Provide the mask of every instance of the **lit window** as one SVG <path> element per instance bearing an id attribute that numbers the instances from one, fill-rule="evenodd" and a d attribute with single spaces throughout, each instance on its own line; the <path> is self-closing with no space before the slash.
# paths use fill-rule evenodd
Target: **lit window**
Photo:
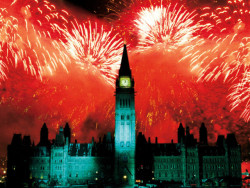
<path id="1" fill-rule="evenodd" d="M 127 140 L 126 146 L 129 147 L 130 146 L 130 142 L 128 141 Z"/>

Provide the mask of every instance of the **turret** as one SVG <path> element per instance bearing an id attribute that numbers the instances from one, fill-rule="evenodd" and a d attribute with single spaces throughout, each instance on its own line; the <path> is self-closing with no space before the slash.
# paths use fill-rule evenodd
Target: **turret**
<path id="1" fill-rule="evenodd" d="M 186 136 L 189 136 L 190 134 L 190 129 L 188 125 L 186 128 Z"/>
<path id="2" fill-rule="evenodd" d="M 206 128 L 204 123 L 202 123 L 199 131 L 199 138 L 200 144 L 205 145 L 209 144 L 208 143 L 207 138 L 207 128 Z"/>
<path id="3" fill-rule="evenodd" d="M 40 141 L 39 145 L 46 146 L 48 143 L 48 129 L 46 123 L 44 123 L 41 129 L 40 134 Z"/>
<path id="4" fill-rule="evenodd" d="M 178 143 L 184 143 L 185 133 L 184 127 L 183 126 L 181 122 L 178 129 Z"/>
<path id="5" fill-rule="evenodd" d="M 67 137 L 68 139 L 69 144 L 71 141 L 71 130 L 68 123 L 67 122 L 64 128 L 64 134 L 65 140 L 65 142 Z"/>

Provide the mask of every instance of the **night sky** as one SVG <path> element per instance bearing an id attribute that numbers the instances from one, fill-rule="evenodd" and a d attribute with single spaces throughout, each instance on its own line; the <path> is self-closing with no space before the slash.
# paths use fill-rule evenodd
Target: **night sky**
<path id="1" fill-rule="evenodd" d="M 127 43 L 130 64 L 135 81 L 136 98 L 135 98 L 137 125 L 137 131 L 142 131 L 146 136 L 159 137 L 159 142 L 165 142 L 176 141 L 177 131 L 180 122 L 191 127 L 191 132 L 198 138 L 198 130 L 202 122 L 208 127 L 209 142 L 215 142 L 218 134 L 236 133 L 237 138 L 240 143 L 245 143 L 250 137 L 250 124 L 246 118 L 242 117 L 242 112 L 249 111 L 249 80 L 245 73 L 249 73 L 249 28 L 250 14 L 232 15 L 232 23 L 223 22 L 232 10 L 236 10 L 235 6 L 231 6 L 229 11 L 221 16 L 222 24 L 217 24 L 210 30 L 201 29 L 203 22 L 214 24 L 214 19 L 208 16 L 203 18 L 201 15 L 206 11 L 201 7 L 210 7 L 214 9 L 218 7 L 229 6 L 227 1 L 186 1 L 179 1 L 177 6 L 169 1 L 163 1 L 163 7 L 169 7 L 169 12 L 180 9 L 180 13 L 174 12 L 181 20 L 170 33 L 157 33 L 152 43 L 141 43 L 152 40 L 151 35 L 142 39 L 147 30 L 140 31 L 136 26 L 135 20 L 139 20 L 139 13 L 143 7 L 147 8 L 151 6 L 155 7 L 160 5 L 160 1 L 151 1 L 136 0 L 130 1 L 86 0 L 69 0 L 46 3 L 42 0 L 37 3 L 32 0 L 18 0 L 11 5 L 12 1 L 0 2 L 0 7 L 5 7 L 7 11 L 1 11 L 1 61 L 6 67 L 0 67 L 6 75 L 1 77 L 0 94 L 0 116 L 1 124 L 0 155 L 5 155 L 7 144 L 10 144 L 14 132 L 29 136 L 38 144 L 42 124 L 46 122 L 49 129 L 49 138 L 53 139 L 59 127 L 68 122 L 73 130 L 73 138 L 81 142 L 89 142 L 93 135 L 96 139 L 109 131 L 114 132 L 114 113 L 115 109 L 114 82 L 121 58 L 123 40 Z M 238 106 L 232 110 L 230 95 L 236 85 L 244 82 L 244 87 L 236 91 L 240 99 L 245 96 L 246 100 L 237 102 Z M 72 31 L 76 19 L 78 25 L 85 24 L 84 32 L 92 27 L 84 41 Z M 185 18 L 181 17 L 181 13 L 186 14 L 195 11 L 192 24 L 185 22 Z M 96 43 L 89 42 L 94 40 L 96 30 L 102 37 L 105 32 L 111 32 L 108 38 L 103 39 L 98 38 Z M 184 27 L 195 29 L 184 31 L 192 35 L 183 37 Z M 50 62 L 56 62 L 48 68 L 48 63 L 44 61 L 48 54 Z M 58 17 L 45 17 L 58 12 Z M 250 5 L 247 0 L 245 10 L 249 10 Z M 164 25 L 161 19 L 157 25 Z M 200 39 L 204 40 L 204 44 L 200 44 Z M 203 54 L 208 56 L 204 61 Z M 199 64 L 203 59 L 205 64 Z M 76 40 L 80 41 L 77 47 Z M 237 21 L 242 17 L 242 22 Z M 230 74 L 226 75 L 229 68 Z M 216 37 L 210 37 L 211 33 Z M 105 49 L 104 53 L 99 49 Z M 215 57 L 221 57 L 218 61 Z M 30 63 L 24 64 L 25 60 Z M 183 28 L 181 22 L 185 23 Z M 98 44 L 102 47 L 97 48 Z M 93 48 L 89 47 L 94 44 Z"/>

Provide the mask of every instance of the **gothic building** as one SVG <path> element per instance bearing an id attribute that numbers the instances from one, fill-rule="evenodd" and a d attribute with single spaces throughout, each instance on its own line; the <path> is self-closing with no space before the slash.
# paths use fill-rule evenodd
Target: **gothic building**
<path id="1" fill-rule="evenodd" d="M 207 136 L 207 130 L 204 123 L 201 124 L 199 135 L 199 142 L 190 134 L 189 127 L 184 128 L 181 123 L 178 129 L 178 143 L 159 143 L 155 137 L 155 142 L 151 142 L 151 138 L 146 139 L 142 133 L 136 134 L 135 97 L 134 86 L 134 82 L 129 64 L 126 46 L 125 44 L 124 48 L 120 70 L 116 82 L 116 91 L 115 95 L 116 99 L 115 120 L 115 138 L 109 133 L 97 142 L 93 138 L 90 143 L 83 143 L 71 142 L 71 130 L 68 122 L 63 129 L 61 126 L 55 140 L 51 141 L 47 138 L 49 133 L 46 124 L 42 126 L 40 134 L 40 141 L 38 145 L 31 144 L 30 137 L 17 134 L 13 136 L 12 142 L 8 147 L 8 156 L 7 185 L 10 187 L 39 186 L 39 187 L 51 185 L 69 186 L 74 185 L 112 185 L 115 187 L 119 187 L 123 185 L 133 186 L 137 183 L 169 184 L 180 186 L 199 186 L 203 185 L 216 186 L 241 185 L 241 153 L 240 148 L 233 134 L 228 134 L 226 138 L 219 136 L 215 145 L 208 145 Z"/>

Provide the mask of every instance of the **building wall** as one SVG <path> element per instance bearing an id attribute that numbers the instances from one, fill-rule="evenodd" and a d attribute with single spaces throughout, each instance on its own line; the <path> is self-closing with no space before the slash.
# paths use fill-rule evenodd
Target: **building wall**
<path id="1" fill-rule="evenodd" d="M 228 176 L 228 172 L 226 160 L 227 156 L 223 156 L 224 155 L 220 156 L 203 156 L 203 177 L 201 178 L 205 179 Z"/>
<path id="2" fill-rule="evenodd" d="M 199 165 L 198 148 L 196 144 L 195 146 L 189 147 L 187 147 L 186 156 L 186 165 L 187 163 L 186 170 L 186 180 L 187 184 L 192 185 L 190 184 L 196 185 L 200 185 L 199 179 L 200 181 L 199 174 Z"/>
<path id="3" fill-rule="evenodd" d="M 68 159 L 67 168 L 68 166 L 68 175 L 67 179 L 70 185 L 71 184 L 84 184 L 92 181 L 96 181 L 99 180 L 104 177 L 104 173 L 101 171 L 101 167 L 99 165 L 100 162 L 98 157 L 94 157 L 88 156 L 85 157 L 81 156 L 82 157 L 76 156 L 69 156 Z"/>
<path id="4" fill-rule="evenodd" d="M 68 145 L 62 146 L 60 146 L 52 145 L 51 151 L 50 164 L 51 181 L 52 180 L 56 182 L 60 185 L 64 185 L 66 184 L 67 170 L 66 166 L 67 162 L 68 150 Z"/>
<path id="5" fill-rule="evenodd" d="M 229 157 L 229 176 L 239 178 L 241 178 L 241 150 L 240 146 L 235 146 L 233 147 L 229 147 L 228 153 Z"/>
<path id="6" fill-rule="evenodd" d="M 117 184 L 122 184 L 122 183 L 126 184 L 133 185 L 135 181 L 135 150 L 136 146 L 135 123 L 135 112 L 134 97 L 134 93 L 121 93 L 116 92 L 116 100 L 115 123 L 115 177 Z"/>
<path id="7" fill-rule="evenodd" d="M 184 177 L 184 169 L 182 163 L 182 156 L 154 156 L 154 176 L 155 180 L 167 181 L 171 181 L 182 182 Z"/>
<path id="8" fill-rule="evenodd" d="M 173 155 L 171 156 L 154 156 L 154 174 L 155 180 L 168 181 L 182 182 L 185 185 L 195 184 L 198 185 L 200 184 L 199 179 L 199 164 L 198 151 L 197 147 L 191 147 L 185 148 L 184 144 L 181 150 L 181 154 L 178 156 Z"/>
<path id="9" fill-rule="evenodd" d="M 47 150 L 41 147 L 37 147 L 36 151 L 31 158 L 30 168 L 31 174 L 30 178 L 34 178 L 38 183 L 42 180 L 48 182 L 61 185 L 65 185 L 84 184 L 92 182 L 101 181 L 111 181 L 113 174 L 113 162 L 112 158 L 108 157 L 97 157 L 89 155 L 77 156 L 70 156 L 68 152 L 68 143 L 64 146 L 52 146 L 50 155 Z"/>
<path id="10" fill-rule="evenodd" d="M 34 178 L 38 180 L 46 180 L 48 181 L 50 177 L 50 154 L 48 150 L 45 146 L 41 147 L 42 146 L 38 146 L 34 152 L 33 156 L 31 157 L 30 164 L 30 179 Z"/>

